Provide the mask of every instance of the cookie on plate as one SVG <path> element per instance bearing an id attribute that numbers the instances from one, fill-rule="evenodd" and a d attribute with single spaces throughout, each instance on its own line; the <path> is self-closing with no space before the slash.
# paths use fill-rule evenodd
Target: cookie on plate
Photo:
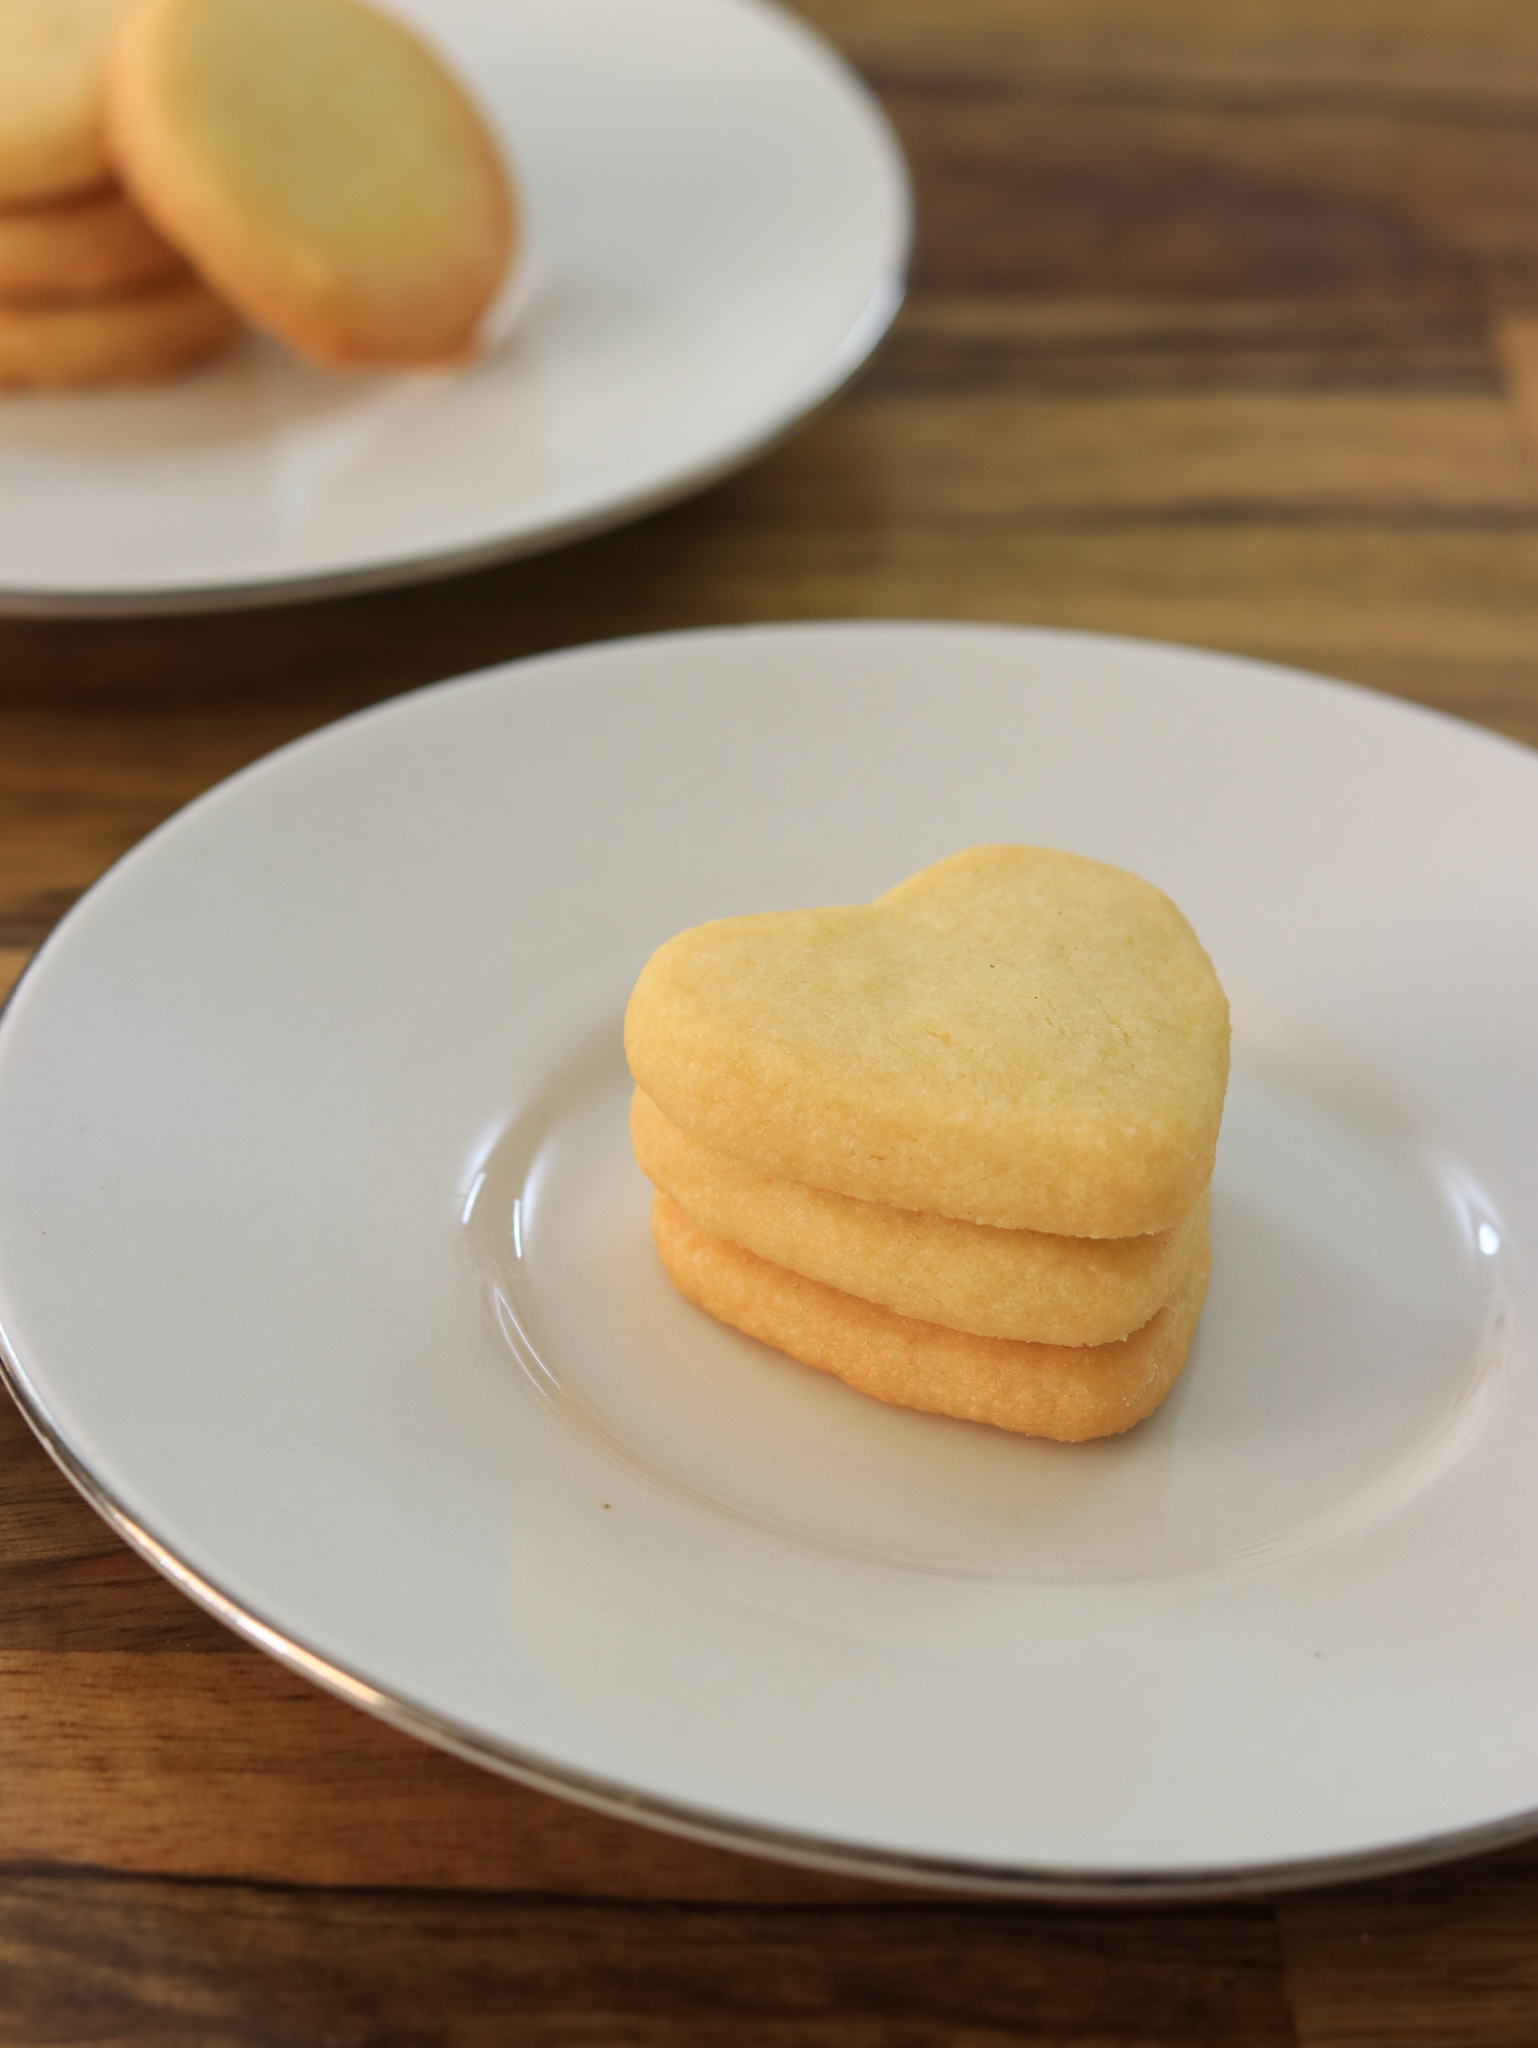
<path id="1" fill-rule="evenodd" d="M 516 230 L 508 174 L 486 125 L 460 85 L 415 34 L 358 0 L 137 0 L 115 46 L 107 93 L 108 143 L 120 173 L 143 210 L 241 312 L 315 361 L 340 366 L 425 364 L 462 356 L 509 266 Z"/>
<path id="2" fill-rule="evenodd" d="M 15 304 L 55 302 L 115 295 L 189 275 L 186 263 L 117 190 L 111 188 L 79 198 L 19 209 L 0 209 L 0 302 Z"/>
<path id="3" fill-rule="evenodd" d="M 102 137 L 101 94 L 108 53 L 127 0 L 0 0 L 0 206 L 27 205 L 106 183 L 111 175 Z"/>
<path id="4" fill-rule="evenodd" d="M 0 306 L 0 388 L 67 388 L 150 381 L 170 376 L 222 351 L 239 333 L 239 323 L 228 307 L 194 278 L 126 296 L 47 306 Z"/>
<path id="5" fill-rule="evenodd" d="M 637 1090 L 629 1120 L 634 1154 L 645 1175 L 701 1228 L 792 1272 L 910 1317 L 971 1334 L 1069 1347 L 1115 1342 L 1145 1324 L 1171 1298 L 1208 1226 L 1211 1199 L 1205 1191 L 1188 1217 L 1173 1230 L 1121 1239 L 1090 1239 L 977 1225 L 843 1196 L 763 1173 L 701 1145 L 669 1122 L 651 1100 Z"/>
<path id="6" fill-rule="evenodd" d="M 653 1202 L 653 1233 L 663 1265 L 680 1293 L 714 1317 L 886 1403 L 983 1423 L 1027 1435 L 1074 1443 L 1120 1433 L 1148 1416 L 1168 1394 L 1186 1359 L 1211 1274 L 1210 1246 L 1203 1230 L 1171 1301 L 1137 1332 L 1118 1343 L 1074 1348 L 973 1336 L 905 1317 L 779 1267 L 698 1228 L 671 1199 L 658 1193 Z"/>
<path id="7" fill-rule="evenodd" d="M 1211 1177 L 1228 1070 L 1228 1003 L 1195 933 L 1165 895 L 1130 873 L 1070 854 L 1030 847 L 984 845 L 931 866 L 869 905 L 732 917 L 686 931 L 659 948 L 642 971 L 626 1011 L 625 1046 L 634 1079 L 671 1122 L 700 1143 L 767 1174 L 846 1196 L 1005 1229 L 1113 1239 L 1176 1228 L 1189 1216 Z"/>

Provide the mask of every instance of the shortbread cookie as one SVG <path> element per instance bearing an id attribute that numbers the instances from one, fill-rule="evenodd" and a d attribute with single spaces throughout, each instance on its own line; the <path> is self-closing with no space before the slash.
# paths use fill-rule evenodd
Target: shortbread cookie
<path id="1" fill-rule="evenodd" d="M 0 387 L 62 388 L 149 381 L 169 376 L 224 350 L 239 332 L 239 323 L 228 307 L 194 279 L 157 290 L 116 298 L 49 307 L 0 307 Z"/>
<path id="2" fill-rule="evenodd" d="M 1210 962 L 1184 918 L 1160 891 L 1126 872 L 1065 853 L 1009 846 L 973 848 L 927 869 L 868 906 L 741 916 L 697 927 L 667 942 L 644 967 L 626 1012 L 625 1047 L 635 1081 L 687 1135 L 762 1172 L 848 1196 L 1002 1228 L 1114 1239 L 1178 1227 L 1211 1178 L 1228 1068 L 1228 1007 Z"/>
<path id="3" fill-rule="evenodd" d="M 28 204 L 104 184 L 111 175 L 102 140 L 101 95 L 107 56 L 127 0 L 0 0 L 0 205 Z"/>
<path id="4" fill-rule="evenodd" d="M 702 1228 L 798 1274 L 922 1321 L 977 1335 L 1071 1346 L 1116 1342 L 1147 1322 L 1170 1298 L 1189 1266 L 1195 1244 L 1207 1229 L 1211 1201 L 1205 1191 L 1186 1221 L 1171 1231 L 1121 1239 L 1089 1239 L 980 1226 L 838 1195 L 761 1173 L 689 1139 L 639 1090 L 632 1104 L 630 1129 L 636 1159 L 648 1178 Z"/>
<path id="5" fill-rule="evenodd" d="M 357 0 L 138 0 L 116 46 L 106 102 L 110 145 L 123 178 L 150 218 L 247 317 L 317 361 L 340 366 L 430 363 L 464 353 L 509 264 L 515 218 L 505 169 L 487 129 L 462 89 L 414 34 Z"/>
<path id="6" fill-rule="evenodd" d="M 700 1229 L 665 1195 L 653 1198 L 653 1231 L 662 1262 L 679 1291 L 712 1316 L 889 1404 L 991 1424 L 1018 1433 L 1074 1442 L 1121 1433 L 1151 1413 L 1169 1391 L 1184 1364 L 1206 1293 L 1212 1256 L 1204 1230 L 1173 1300 L 1137 1332 L 1118 1343 L 1091 1347 L 1063 1347 L 968 1335 L 903 1316 L 790 1272 Z"/>
<path id="7" fill-rule="evenodd" d="M 120 294 L 188 275 L 186 262 L 119 193 L 111 189 L 76 200 L 17 210 L 0 210 L 0 303 L 52 303 Z"/>

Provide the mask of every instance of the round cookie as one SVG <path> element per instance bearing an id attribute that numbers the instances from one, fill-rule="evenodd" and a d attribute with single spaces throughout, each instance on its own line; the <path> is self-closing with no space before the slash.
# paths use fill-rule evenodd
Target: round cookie
<path id="1" fill-rule="evenodd" d="M 239 310 L 313 360 L 338 366 L 431 364 L 463 354 L 507 269 L 516 225 L 507 175 L 489 131 L 459 85 L 412 33 L 357 0 L 139 0 L 116 46 L 107 92 L 107 130 L 118 169 L 145 212 Z"/>
<path id="2" fill-rule="evenodd" d="M 228 307 L 194 279 L 155 290 L 121 297 L 56 306 L 19 308 L 0 305 L 0 388 L 68 388 L 149 381 L 170 376 L 222 351 L 239 333 L 239 323 Z"/>
<path id="3" fill-rule="evenodd" d="M 1077 1347 L 1115 1342 L 1145 1324 L 1171 1297 L 1208 1225 L 1211 1197 L 1205 1191 L 1186 1221 L 1171 1231 L 1123 1239 L 1086 1239 L 981 1226 L 850 1198 L 761 1173 L 689 1139 L 639 1090 L 632 1103 L 630 1127 L 635 1158 L 648 1178 L 704 1230 L 802 1276 L 919 1320 L 976 1335 Z"/>
<path id="4" fill-rule="evenodd" d="M 0 206 L 31 204 L 105 183 L 111 176 L 101 134 L 101 95 L 108 54 L 127 0 L 0 0 Z"/>
<path id="5" fill-rule="evenodd" d="M 1211 1276 L 1210 1246 L 1204 1231 L 1176 1294 L 1143 1328 L 1117 1344 L 1072 1348 L 972 1336 L 904 1317 L 790 1272 L 702 1230 L 661 1193 L 653 1203 L 653 1232 L 664 1267 L 681 1293 L 712 1316 L 886 1403 L 985 1423 L 1026 1435 L 1076 1442 L 1121 1433 L 1151 1413 L 1169 1392 L 1185 1361 Z"/>
<path id="6" fill-rule="evenodd" d="M 135 290 L 189 274 L 184 260 L 117 191 L 109 190 L 80 199 L 25 209 L 0 211 L 0 303 L 46 303 L 102 297 Z"/>
<path id="7" fill-rule="evenodd" d="M 1135 875 L 1063 852 L 1006 846 L 972 848 L 921 872 L 870 905 L 736 917 L 691 929 L 663 945 L 643 969 L 626 1010 L 625 1046 L 634 1080 L 672 1122 L 703 1144 L 774 1176 L 841 1194 L 997 1227 L 1112 1239 L 1173 1228 L 1188 1215 L 1211 1177 L 1228 1069 L 1228 1006 L 1208 957 L 1173 903 Z"/>

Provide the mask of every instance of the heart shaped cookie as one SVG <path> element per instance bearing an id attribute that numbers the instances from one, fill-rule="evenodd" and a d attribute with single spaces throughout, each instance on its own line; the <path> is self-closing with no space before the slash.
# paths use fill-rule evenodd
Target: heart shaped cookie
<path id="1" fill-rule="evenodd" d="M 1125 1237 L 1174 1228 L 1190 1214 L 1211 1176 L 1228 1070 L 1228 1005 L 1211 964 L 1187 922 L 1163 893 L 1129 873 L 1070 854 L 1030 847 L 974 847 L 921 872 L 869 905 L 733 917 L 688 930 L 658 949 L 640 975 L 626 1013 L 625 1048 L 636 1083 L 686 1135 L 757 1170 L 831 1192 L 979 1224 L 1085 1237 Z"/>

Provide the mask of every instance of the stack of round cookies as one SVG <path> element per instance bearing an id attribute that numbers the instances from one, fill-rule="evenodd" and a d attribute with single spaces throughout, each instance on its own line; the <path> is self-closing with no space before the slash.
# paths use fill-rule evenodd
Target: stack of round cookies
<path id="1" fill-rule="evenodd" d="M 868 906 L 732 918 L 684 932 L 654 954 L 626 1012 L 626 1053 L 638 1087 L 630 1121 L 637 1160 L 656 1188 L 652 1225 L 662 1260 L 679 1290 L 712 1315 L 883 1400 L 1070 1442 L 1117 1433 L 1142 1419 L 1164 1398 L 1184 1363 L 1210 1278 L 1209 1187 L 1228 1072 L 1228 1006 L 1210 962 L 1181 913 L 1154 887 L 1118 869 L 1044 848 L 980 847 L 939 862 Z"/>
<path id="2" fill-rule="evenodd" d="M 237 331 L 237 320 L 124 194 L 107 159 L 101 116 L 102 81 L 126 0 L 0 0 L 0 386 L 59 387 L 137 380 L 170 374 L 223 348 Z"/>
<path id="3" fill-rule="evenodd" d="M 335 366 L 436 364 L 464 353 L 510 262 L 517 226 L 508 174 L 484 122 L 456 80 L 411 32 L 361 0 L 0 0 L 0 386 L 65 386 L 142 380 L 173 373 L 222 349 L 237 333 L 241 315 L 317 362 Z"/>

